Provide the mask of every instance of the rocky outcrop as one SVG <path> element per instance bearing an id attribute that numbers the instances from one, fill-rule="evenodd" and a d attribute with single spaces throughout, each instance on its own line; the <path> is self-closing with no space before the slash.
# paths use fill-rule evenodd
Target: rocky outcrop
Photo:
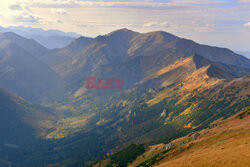
<path id="1" fill-rule="evenodd" d="M 199 133 L 195 133 L 191 136 L 192 140 L 196 140 L 197 138 L 200 134 Z"/>
<path id="2" fill-rule="evenodd" d="M 169 143 L 165 145 L 167 151 L 168 150 L 169 150 L 173 148 L 174 146 L 174 144 L 170 143 Z"/>

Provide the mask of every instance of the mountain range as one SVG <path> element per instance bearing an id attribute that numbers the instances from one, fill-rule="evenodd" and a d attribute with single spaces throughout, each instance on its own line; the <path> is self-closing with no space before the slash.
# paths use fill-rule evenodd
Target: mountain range
<path id="1" fill-rule="evenodd" d="M 61 48 L 69 44 L 77 38 L 81 36 L 79 34 L 71 32 L 67 33 L 57 30 L 44 30 L 40 28 L 34 28 L 21 26 L 17 26 L 1 27 L 0 25 L 0 31 L 1 33 L 8 32 L 12 32 L 29 39 L 33 39 L 38 42 L 45 47 L 49 49 Z"/>
<path id="2" fill-rule="evenodd" d="M 224 120 L 249 107 L 250 60 L 228 49 L 198 44 L 192 40 L 181 38 L 163 31 L 140 33 L 125 29 L 120 29 L 105 35 L 94 38 L 80 37 L 65 47 L 49 50 L 32 39 L 28 39 L 13 33 L 0 33 L 0 85 L 1 89 L 0 94 L 0 105 L 4 120 L 0 125 L 6 128 L 10 122 L 16 122 L 10 128 L 2 134 L 0 142 L 4 151 L 0 157 L 0 165 L 25 166 L 87 166 L 99 159 L 125 148 L 126 155 L 120 166 L 125 166 L 145 151 L 143 145 L 134 145 L 126 147 L 133 143 L 150 145 L 156 143 L 167 143 L 172 140 L 203 129 L 209 127 L 215 121 Z M 105 80 L 109 78 L 124 80 L 123 89 L 87 89 L 86 77 L 94 77 Z M 8 131 L 13 131 L 12 136 L 7 135 Z M 20 131 L 14 127 L 21 127 Z M 13 136 L 20 136 L 19 140 Z"/>

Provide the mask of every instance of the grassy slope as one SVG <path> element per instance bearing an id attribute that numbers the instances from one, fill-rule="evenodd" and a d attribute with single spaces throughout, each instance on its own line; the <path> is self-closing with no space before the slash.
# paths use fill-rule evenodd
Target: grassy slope
<path id="1" fill-rule="evenodd" d="M 92 166 L 95 167 L 105 167 L 105 166 L 109 167 L 114 166 L 125 167 L 131 162 L 135 160 L 137 156 L 141 155 L 145 150 L 143 145 L 141 145 L 131 144 L 131 145 L 124 149 L 120 151 L 97 163 Z"/>
<path id="2" fill-rule="evenodd" d="M 103 105 L 97 102 L 95 107 L 100 107 L 98 113 L 84 122 L 84 117 L 77 117 L 80 119 L 66 119 L 58 124 L 58 129 L 51 134 L 51 137 L 60 136 L 58 137 L 71 136 L 69 131 L 75 129 L 81 131 L 75 141 L 77 141 L 65 146 L 64 151 L 67 158 L 61 164 L 66 164 L 75 165 L 75 163 L 83 163 L 89 161 L 93 161 L 103 157 L 107 153 L 116 152 L 132 143 L 149 143 L 157 141 L 155 140 L 169 141 L 184 135 L 190 132 L 206 128 L 212 121 L 222 118 L 226 118 L 238 112 L 244 107 L 249 105 L 249 99 L 248 95 L 249 89 L 249 77 L 238 78 L 234 79 L 223 79 L 210 77 L 207 71 L 212 66 L 206 66 L 200 68 L 178 82 L 163 89 L 152 91 L 145 89 L 133 89 L 119 93 L 114 96 L 106 97 L 102 100 Z M 92 151 L 84 159 L 76 155 L 86 155 L 88 151 Z M 166 109 L 166 116 L 161 118 L 160 114 Z M 72 148 L 83 148 L 78 150 L 72 154 Z M 96 144 L 90 148 L 88 144 L 90 141 Z M 61 154 L 61 148 L 57 149 L 56 154 Z M 91 133 L 93 138 L 87 138 Z M 64 137 L 66 144 L 68 139 Z M 55 154 L 52 150 L 51 155 Z M 83 124 L 83 129 L 80 128 Z M 167 69 L 164 73 L 168 72 Z"/>
<path id="3" fill-rule="evenodd" d="M 197 139 L 191 140 L 190 134 L 181 138 L 175 140 L 170 143 L 175 143 L 175 147 L 168 152 L 157 157 L 155 163 L 151 166 L 164 167 L 198 167 L 202 166 L 206 167 L 213 166 L 217 167 L 222 166 L 231 166 L 244 167 L 249 165 L 250 161 L 250 136 L 249 132 L 250 128 L 250 108 L 248 108 L 239 113 L 223 121 L 220 120 L 214 123 L 216 126 L 212 128 L 209 128 L 199 131 L 200 135 Z M 155 156 L 164 151 L 162 151 L 163 144 L 158 144 L 160 145 L 150 146 L 145 153 L 137 158 L 130 166 L 131 167 L 140 166 L 143 162 L 151 160 Z"/>
<path id="4" fill-rule="evenodd" d="M 241 110 L 244 106 L 249 105 L 247 92 L 249 91 L 248 83 L 250 78 L 242 78 L 230 80 L 210 77 L 207 70 L 212 66 L 205 66 L 198 69 L 195 68 L 191 58 L 189 61 L 178 64 L 169 69 L 165 68 L 152 77 L 159 77 L 170 83 L 177 81 L 163 89 L 158 89 L 136 88 L 122 91 L 108 96 L 107 92 L 99 92 L 103 94 L 98 97 L 94 96 L 86 96 L 75 102 L 80 104 L 83 110 L 88 110 L 83 106 L 92 106 L 92 110 L 88 112 L 97 113 L 87 119 L 88 114 L 73 117 L 59 121 L 54 132 L 46 137 L 57 138 L 63 138 L 51 144 L 49 143 L 43 151 L 34 155 L 33 162 L 56 165 L 56 163 L 60 162 L 58 166 L 81 166 L 95 160 L 100 159 L 108 153 L 116 152 L 132 143 L 150 143 L 165 137 L 164 141 L 175 139 L 188 133 L 191 131 L 201 129 L 208 126 L 212 122 L 217 119 L 224 117 L 225 118 Z M 182 68 L 189 69 L 190 74 L 182 78 L 173 78 L 165 77 L 165 74 L 169 76 L 176 76 L 181 75 L 186 72 L 188 72 Z M 160 114 L 166 109 L 166 116 L 161 118 Z M 73 134 L 70 132 L 81 132 Z M 53 146 L 56 149 L 49 149 Z M 75 108 L 79 112 L 82 110 Z"/>

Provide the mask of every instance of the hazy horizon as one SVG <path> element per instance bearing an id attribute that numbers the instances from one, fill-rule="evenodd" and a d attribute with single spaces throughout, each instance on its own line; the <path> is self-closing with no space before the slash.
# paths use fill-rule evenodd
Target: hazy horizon
<path id="1" fill-rule="evenodd" d="M 94 37 L 98 35 L 103 35 L 116 29 L 127 28 L 139 32 L 145 32 L 161 30 L 174 34 L 181 37 L 191 39 L 200 43 L 216 46 L 229 48 L 233 50 L 250 52 L 248 44 L 250 37 L 250 13 L 249 9 L 250 5 L 250 0 L 213 0 L 209 1 L 191 0 L 132 0 L 120 1 L 107 0 L 103 1 L 99 0 L 91 0 L 87 1 L 79 0 L 62 0 L 58 1 L 48 0 L 38 0 L 34 1 L 30 0 L 10 1 L 6 1 L 0 0 L 2 4 L 0 8 L 0 25 L 4 27 L 11 26 L 28 26 L 36 28 L 42 28 L 46 30 L 51 29 L 55 29 L 67 32 L 74 32 L 85 36 Z"/>
<path id="2" fill-rule="evenodd" d="M 36 28 L 29 26 L 9 26 L 5 27 L 2 28 L 8 29 L 9 28 L 15 30 L 20 29 L 21 27 L 21 31 L 24 27 L 27 32 L 29 28 L 31 29 L 35 28 L 33 29 L 41 29 L 46 32 L 51 31 L 61 31 L 61 34 L 58 36 L 62 35 L 63 36 L 65 35 L 66 36 L 78 38 L 77 37 L 77 33 L 73 32 L 66 32 L 56 29 L 46 29 L 48 30 L 41 28 Z M 209 45 L 217 47 L 224 47 L 229 49 L 235 52 L 248 58 L 250 58 L 250 51 L 242 50 L 235 50 L 229 47 L 216 45 L 205 43 L 201 43 L 199 44 Z M 93 36 L 93 37 L 89 36 L 85 36 L 83 37 L 87 37 L 94 38 L 98 36 L 98 35 L 97 36 Z M 35 39 L 37 42 L 43 45 L 43 44 L 39 42 L 41 41 L 38 41 Z M 116 29 L 112 31 L 111 32 L 118 30 L 120 29 Z M 132 29 L 128 29 L 133 31 L 135 30 Z M 78 35 L 82 36 L 84 35 L 79 34 Z M 22 36 L 24 35 L 20 34 L 18 34 Z M 102 35 L 106 35 L 104 34 L 99 34 Z M 127 29 L 129 28 L 123 27 Z M 144 32 L 140 32 L 138 33 L 142 33 Z M 195 40 L 193 41 L 197 42 L 199 41 L 195 41 Z M 107 34 L 110 33 L 109 31 Z M 157 30 L 160 31 L 162 30 Z M 46 47 L 45 44 L 44 46 Z M 13 30 L 12 32 L 14 32 Z M 136 32 L 138 32 L 137 30 Z M 176 35 L 175 33 L 174 35 Z M 180 35 L 179 37 L 181 37 Z M 192 40 L 194 39 L 190 39 Z"/>

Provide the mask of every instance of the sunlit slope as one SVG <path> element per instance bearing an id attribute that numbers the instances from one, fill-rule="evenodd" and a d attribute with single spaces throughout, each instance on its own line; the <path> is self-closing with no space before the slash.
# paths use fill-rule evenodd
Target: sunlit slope
<path id="1" fill-rule="evenodd" d="M 215 64 L 197 55 L 194 55 L 177 61 L 168 67 L 164 67 L 158 71 L 145 77 L 145 82 L 140 82 L 135 87 L 116 93 L 107 95 L 104 91 L 98 90 L 103 93 L 97 94 L 91 92 L 80 98 L 76 98 L 73 104 L 64 107 L 72 108 L 74 104 L 78 104 L 86 111 L 81 114 L 75 109 L 79 116 L 73 116 L 69 119 L 64 119 L 58 122 L 55 130 L 46 137 L 50 138 L 56 138 L 58 139 L 76 135 L 77 136 L 86 135 L 90 133 L 103 138 L 105 141 L 107 148 L 100 151 L 110 154 L 116 152 L 132 143 L 147 143 L 172 140 L 188 133 L 206 128 L 213 122 L 219 119 L 223 120 L 240 111 L 249 105 L 249 77 L 236 77 L 237 69 L 247 74 L 248 70 L 235 68 L 227 65 L 219 64 Z M 159 85 L 153 88 L 149 87 L 147 83 L 156 79 L 160 79 Z M 66 150 L 68 154 L 71 147 L 78 147 L 73 143 Z M 69 158 L 64 162 L 75 164 Z M 103 145 L 96 144 L 96 148 L 103 148 Z M 86 136 L 81 138 L 82 141 L 86 139 Z M 232 69 L 225 72 L 224 69 Z M 165 85 L 163 83 L 171 83 Z M 81 143 L 82 147 L 85 144 Z"/>
<path id="2" fill-rule="evenodd" d="M 236 78 L 242 74 L 246 75 L 250 72 L 248 70 L 222 64 L 217 64 L 206 59 L 198 55 L 193 55 L 185 59 L 181 59 L 172 64 L 144 77 L 134 88 L 129 89 L 116 93 L 112 93 L 99 90 L 90 91 L 86 94 L 73 99 L 71 104 L 66 104 L 58 107 L 59 110 L 71 110 L 72 114 L 78 114 L 80 115 L 69 119 L 65 119 L 58 122 L 57 130 L 48 135 L 49 138 L 57 137 L 61 138 L 76 131 L 91 129 L 96 126 L 112 126 L 118 129 L 121 128 L 126 130 L 125 134 L 129 134 L 131 129 L 141 132 L 135 135 L 139 138 L 135 140 L 151 139 L 158 135 L 150 135 L 156 133 L 160 133 L 158 128 L 167 129 L 173 125 L 179 128 L 186 128 L 190 130 L 197 128 L 201 128 L 213 120 L 223 116 L 229 116 L 249 104 L 248 96 L 249 86 L 249 77 Z M 122 127 L 128 122 L 128 127 Z M 85 110 L 82 114 L 78 110 Z M 157 128 L 154 126 L 149 124 L 157 124 Z M 160 117 L 160 113 L 164 113 L 162 117 Z M 158 83 L 154 86 L 151 86 L 155 83 Z M 107 93 L 110 93 L 107 99 Z M 230 70 L 224 71 L 225 68 Z M 241 71 L 239 75 L 237 71 Z M 143 129 L 144 126 L 148 128 Z"/>
<path id="3" fill-rule="evenodd" d="M 192 138 L 194 132 L 184 137 L 171 141 L 175 145 L 170 151 L 166 152 L 163 144 L 148 147 L 147 151 L 142 155 L 137 158 L 134 162 L 129 165 L 131 167 L 140 166 L 175 167 L 189 167 L 212 166 L 218 167 L 222 166 L 243 167 L 247 166 L 250 162 L 250 148 L 249 144 L 250 140 L 250 133 L 249 135 L 250 125 L 249 123 L 250 119 L 250 112 L 249 108 L 245 108 L 240 114 L 237 114 L 225 120 L 218 120 L 212 123 L 209 128 L 202 130 L 198 132 L 199 136 L 196 138 Z"/>
<path id="4" fill-rule="evenodd" d="M 162 143 L 154 145 L 144 146 L 144 150 L 135 145 L 134 146 L 130 146 L 100 161 L 93 164 L 92 166 L 95 167 L 122 166 L 135 167 L 148 167 L 152 166 L 163 167 L 167 166 L 176 167 L 187 167 L 214 166 L 218 167 L 223 166 L 241 167 L 248 166 L 249 162 L 249 155 L 250 145 L 249 147 L 250 137 L 249 132 L 250 126 L 249 122 L 250 116 L 250 110 L 249 107 L 242 110 L 242 111 L 224 120 L 219 119 L 211 123 L 209 127 L 200 131 L 193 132 L 183 137 L 168 141 L 173 145 L 170 150 L 166 150 L 166 144 Z M 137 158 L 130 156 L 137 155 Z"/>
<path id="5" fill-rule="evenodd" d="M 132 86 L 146 77 L 151 75 L 160 70 L 174 63 L 178 60 L 186 58 L 193 54 L 197 54 L 211 61 L 233 65 L 243 68 L 248 68 L 250 64 L 250 60 L 227 49 L 198 44 L 193 41 L 181 38 L 169 33 L 161 31 L 158 31 L 146 33 L 140 33 L 125 29 L 120 29 L 105 35 L 100 35 L 93 39 L 89 38 L 81 37 L 76 40 L 66 47 L 54 50 L 51 53 L 44 57 L 44 60 L 62 77 L 64 82 L 56 89 L 51 93 L 47 94 L 40 99 L 41 101 L 51 105 L 60 102 L 68 101 L 68 98 L 78 98 L 86 94 L 86 77 L 93 76 L 100 78 L 124 78 L 126 88 Z M 173 75 L 164 84 L 170 84 L 176 80 Z M 169 77 L 170 73 L 167 73 L 164 78 Z M 186 70 L 180 67 L 176 70 Z M 182 72 L 180 78 L 182 78 L 184 74 Z M 178 75 L 178 71 L 173 73 Z M 225 71 L 228 72 L 229 68 Z"/>

